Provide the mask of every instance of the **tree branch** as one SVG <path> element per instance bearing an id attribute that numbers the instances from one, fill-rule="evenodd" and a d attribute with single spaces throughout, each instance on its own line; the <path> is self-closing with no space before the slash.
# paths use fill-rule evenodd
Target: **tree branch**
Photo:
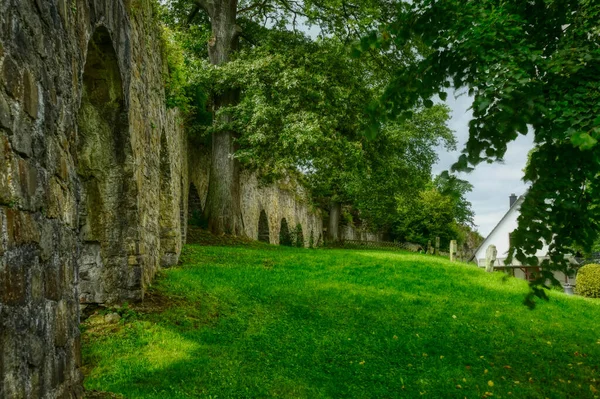
<path id="1" fill-rule="evenodd" d="M 185 26 L 189 26 L 200 10 L 202 10 L 207 14 L 210 19 L 212 19 L 212 8 L 210 3 L 206 0 L 195 0 L 195 2 L 194 6 L 192 10 L 188 16 Z"/>
<path id="2" fill-rule="evenodd" d="M 265 7 L 268 0 L 264 0 L 263 2 L 258 2 L 251 5 L 247 7 L 241 9 L 237 11 L 237 14 L 240 14 L 245 12 L 250 11 L 256 8 L 263 7 Z"/>

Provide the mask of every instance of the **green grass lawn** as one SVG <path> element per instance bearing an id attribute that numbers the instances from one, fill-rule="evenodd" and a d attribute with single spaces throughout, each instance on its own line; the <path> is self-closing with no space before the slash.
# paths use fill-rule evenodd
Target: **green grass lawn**
<path id="1" fill-rule="evenodd" d="M 186 246 L 182 266 L 162 272 L 144 305 L 119 311 L 125 316 L 118 324 L 106 324 L 100 315 L 92 316 L 83 326 L 85 388 L 122 394 L 125 398 L 254 398 L 271 397 L 294 398 L 507 398 L 593 398 L 600 387 L 600 302 L 556 293 L 532 311 L 521 305 L 528 286 L 525 282 L 496 273 L 490 274 L 471 266 L 425 255 L 391 252 L 333 250 L 312 250 L 268 247 L 260 248 Z"/>

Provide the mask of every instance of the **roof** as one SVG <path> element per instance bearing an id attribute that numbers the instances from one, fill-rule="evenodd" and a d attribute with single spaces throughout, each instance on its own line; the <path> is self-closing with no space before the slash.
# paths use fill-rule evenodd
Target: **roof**
<path id="1" fill-rule="evenodd" d="M 521 195 L 513 204 L 508 210 L 506 213 L 488 235 L 482 242 L 478 248 L 474 251 L 472 256 L 469 260 L 469 262 L 473 260 L 475 257 L 477 252 L 485 245 L 488 240 L 493 234 L 502 224 L 506 219 L 507 217 L 511 212 L 511 210 L 516 209 L 523 201 L 525 196 Z"/>

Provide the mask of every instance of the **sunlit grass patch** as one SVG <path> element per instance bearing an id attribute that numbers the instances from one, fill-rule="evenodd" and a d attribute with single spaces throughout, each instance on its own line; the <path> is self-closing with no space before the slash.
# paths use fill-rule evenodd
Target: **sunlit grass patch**
<path id="1" fill-rule="evenodd" d="M 165 306 L 138 310 L 137 317 L 114 326 L 106 333 L 90 328 L 83 335 L 88 388 L 116 392 L 132 398 L 240 397 L 343 398 L 420 397 L 507 397 L 592 398 L 599 385 L 600 339 L 599 302 L 552 293 L 550 301 L 531 311 L 521 304 L 528 287 L 525 282 L 496 273 L 488 274 L 475 267 L 420 254 L 368 251 L 240 248 L 187 246 L 183 266 L 163 271 L 151 294 L 164 299 Z"/>

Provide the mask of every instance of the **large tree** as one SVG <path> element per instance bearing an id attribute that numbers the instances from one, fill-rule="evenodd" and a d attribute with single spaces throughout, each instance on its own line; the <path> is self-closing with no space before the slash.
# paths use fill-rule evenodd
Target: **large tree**
<path id="1" fill-rule="evenodd" d="M 394 2 L 389 0 L 370 0 L 366 1 L 350 0 L 340 2 L 336 0 L 295 1 L 291 0 L 175 0 L 170 3 L 171 14 L 170 21 L 193 28 L 206 23 L 210 24 L 210 36 L 208 40 L 208 58 L 213 66 L 219 68 L 229 63 L 240 47 L 240 37 L 244 37 L 247 47 L 260 47 L 262 37 L 259 33 L 267 28 L 297 32 L 297 28 L 300 23 L 318 26 L 321 32 L 335 37 L 341 42 L 348 42 L 389 20 L 394 10 Z M 235 118 L 229 109 L 240 102 L 240 87 L 221 88 L 213 93 L 211 103 L 213 109 L 215 125 L 211 132 L 211 165 L 208 197 L 204 213 L 211 230 L 216 233 L 227 232 L 237 234 L 242 233 L 239 190 L 239 165 L 235 156 L 237 148 L 236 141 L 239 131 L 234 131 Z"/>
<path id="2" fill-rule="evenodd" d="M 523 177 L 532 184 L 521 207 L 518 229 L 513 233 L 511 254 L 523 263 L 538 264 L 535 252 L 546 242 L 550 243 L 549 260 L 542 263 L 545 271 L 533 287 L 532 295 L 546 296 L 540 287 L 546 279 L 552 279 L 552 268 L 568 271 L 569 263 L 566 256 L 574 246 L 590 247 L 598 235 L 600 223 L 600 155 L 597 144 L 600 134 L 600 32 L 597 21 L 600 14 L 600 2 L 584 0 L 484 0 L 467 2 L 459 0 L 417 0 L 402 5 L 395 22 L 382 29 L 378 39 L 367 39 L 362 48 L 406 47 L 415 39 L 428 45 L 430 49 L 410 65 L 398 69 L 374 115 L 399 114 L 419 103 L 431 105 L 431 97 L 436 94 L 445 99 L 447 88 L 464 89 L 473 97 L 473 119 L 469 125 L 470 136 L 463 154 L 455 166 L 455 170 L 465 170 L 483 161 L 492 162 L 503 158 L 508 143 L 529 130 L 533 131 L 536 150 L 532 155 Z"/>

